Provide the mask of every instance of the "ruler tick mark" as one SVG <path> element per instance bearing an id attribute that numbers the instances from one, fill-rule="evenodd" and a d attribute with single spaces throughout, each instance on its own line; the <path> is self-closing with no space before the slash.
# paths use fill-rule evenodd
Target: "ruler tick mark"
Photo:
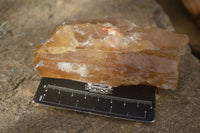
<path id="1" fill-rule="evenodd" d="M 112 106 L 110 106 L 110 114 L 112 111 Z"/>
<path id="2" fill-rule="evenodd" d="M 77 100 L 76 103 L 75 107 L 77 107 L 78 106 L 79 100 Z"/>
<path id="3" fill-rule="evenodd" d="M 43 97 L 42 94 L 39 98 L 39 101 L 41 101 Z"/>
<path id="4" fill-rule="evenodd" d="M 129 112 L 127 112 L 127 116 L 129 116 Z"/>

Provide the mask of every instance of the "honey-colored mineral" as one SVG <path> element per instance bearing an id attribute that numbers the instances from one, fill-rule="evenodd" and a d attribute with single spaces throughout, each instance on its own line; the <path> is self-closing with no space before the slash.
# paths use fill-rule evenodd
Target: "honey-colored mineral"
<path id="1" fill-rule="evenodd" d="M 42 77 L 49 77 L 69 79 L 85 82 L 104 84 L 115 87 L 122 85 L 138 85 L 138 84 L 155 86 L 159 88 L 170 89 L 175 89 L 178 82 L 178 65 L 180 56 L 184 53 L 185 47 L 189 40 L 187 36 L 170 32 L 157 28 L 140 27 L 128 20 L 112 18 L 111 19 L 95 20 L 88 22 L 77 22 L 65 23 L 57 27 L 48 40 L 48 41 L 37 46 L 33 62 L 35 68 Z"/>

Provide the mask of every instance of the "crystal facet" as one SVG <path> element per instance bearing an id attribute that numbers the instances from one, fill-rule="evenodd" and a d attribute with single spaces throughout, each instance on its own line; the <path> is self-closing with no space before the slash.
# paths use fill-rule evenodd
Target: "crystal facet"
<path id="1" fill-rule="evenodd" d="M 37 45 L 36 48 L 33 64 L 37 71 L 44 77 L 49 77 L 69 79 L 85 82 L 92 83 L 105 84 L 114 87 L 122 85 L 137 85 L 139 84 L 155 86 L 159 88 L 170 89 L 176 88 L 178 81 L 178 64 L 180 56 L 184 53 L 185 47 L 189 40 L 187 36 L 166 31 L 158 28 L 140 27 L 128 20 L 123 19 L 109 18 L 111 19 L 93 20 L 89 22 L 71 22 L 65 23 L 57 27 L 50 37 L 47 42 Z"/>

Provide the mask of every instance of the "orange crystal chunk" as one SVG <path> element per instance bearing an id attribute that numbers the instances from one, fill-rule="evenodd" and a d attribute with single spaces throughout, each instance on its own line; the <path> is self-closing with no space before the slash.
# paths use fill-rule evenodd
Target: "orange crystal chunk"
<path id="1" fill-rule="evenodd" d="M 138 85 L 138 84 L 155 86 L 159 88 L 170 89 L 175 89 L 178 82 L 178 65 L 180 56 L 184 53 L 185 47 L 189 40 L 186 35 L 170 32 L 157 28 L 140 27 L 128 20 L 123 19 L 109 18 L 111 19 L 93 20 L 89 22 L 75 22 L 65 23 L 57 27 L 48 40 L 48 41 L 37 46 L 36 49 L 33 61 L 33 65 L 40 75 L 44 77 L 49 77 L 69 79 L 75 80 L 83 82 L 104 84 L 115 87 L 122 85 Z"/>

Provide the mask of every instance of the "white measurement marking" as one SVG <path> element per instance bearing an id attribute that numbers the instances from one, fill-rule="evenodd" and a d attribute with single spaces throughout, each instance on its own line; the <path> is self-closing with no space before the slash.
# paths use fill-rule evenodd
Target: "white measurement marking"
<path id="1" fill-rule="evenodd" d="M 49 90 L 45 89 L 45 93 L 46 92 Z"/>
<path id="2" fill-rule="evenodd" d="M 84 99 L 88 98 L 86 97 L 85 95 Z"/>
<path id="3" fill-rule="evenodd" d="M 125 107 L 126 105 L 126 103 L 129 102 L 136 103 L 137 108 L 139 108 L 140 104 L 141 101 L 144 105 L 148 104 L 149 105 L 150 103 L 150 109 L 154 108 L 152 107 L 152 103 L 151 101 L 147 101 L 132 99 L 123 98 L 119 97 L 110 96 L 99 94 L 94 94 L 92 95 L 96 96 L 98 103 L 100 100 L 100 98 L 104 98 L 111 101 L 109 102 L 112 103 L 112 99 L 119 101 L 121 101 Z M 90 93 L 88 92 L 84 92 L 77 90 L 75 90 L 68 88 L 59 87 L 51 85 L 47 85 L 45 90 L 50 89 L 52 89 L 47 87 L 53 87 L 53 89 L 57 89 L 59 91 L 60 89 L 68 92 L 72 91 L 71 92 L 71 96 L 73 96 L 73 93 L 78 94 L 76 93 L 80 94 L 84 94 L 83 97 L 85 94 L 84 100 L 86 96 L 86 95 L 90 95 Z M 130 117 L 135 118 L 145 119 L 147 114 L 147 111 L 144 111 L 144 116 L 138 117 L 139 116 L 134 116 L 128 112 L 124 115 L 121 116 L 126 116 Z M 43 94 L 45 95 L 42 95 L 41 99 L 39 98 L 41 100 L 44 102 L 45 102 L 45 96 L 48 94 Z M 73 108 L 76 104 L 76 108 L 82 108 L 78 106 L 79 100 L 77 100 L 75 105 L 73 105 Z M 112 112 L 112 106 L 110 106 L 110 114 L 115 114 L 115 113 Z M 62 105 L 63 105 L 62 102 L 59 101 L 59 104 Z M 92 110 L 95 110 L 95 108 L 93 105 Z M 96 110 L 99 112 L 100 112 L 100 110 Z M 46 102 L 50 102 L 51 101 L 46 101 Z M 119 114 L 117 114 L 117 115 L 121 115 Z M 106 113 L 105 111 L 104 113 Z M 107 113 L 109 113 L 108 111 Z"/>
<path id="4" fill-rule="evenodd" d="M 73 98 L 73 93 L 71 95 Z"/>
<path id="5" fill-rule="evenodd" d="M 127 112 L 127 116 L 129 116 L 129 112 Z"/>
<path id="6" fill-rule="evenodd" d="M 112 111 L 112 106 L 110 106 L 110 114 Z"/>
<path id="7" fill-rule="evenodd" d="M 75 107 L 79 106 L 78 105 L 79 100 L 76 101 L 76 106 Z"/>
<path id="8" fill-rule="evenodd" d="M 152 104 L 152 102 L 150 101 L 141 100 L 133 99 L 119 97 L 107 95 L 97 94 L 93 93 L 92 96 L 94 96 L 103 98 L 107 99 L 111 99 L 119 101 L 124 101 L 134 103 L 140 103 L 147 104 L 151 106 Z M 67 92 L 73 92 L 82 94 L 91 95 L 91 93 L 89 92 L 78 90 L 69 88 L 63 87 L 52 85 L 47 85 L 47 89 L 49 87 L 53 89 L 66 91 Z"/>
<path id="9" fill-rule="evenodd" d="M 119 116 L 123 116 L 121 117 L 126 116 L 133 118 L 135 118 L 146 119 L 147 113 L 147 111 L 145 111 L 144 114 L 144 116 L 137 116 L 129 115 L 129 113 L 128 111 L 126 115 L 115 113 L 110 112 L 110 114 L 114 114 Z M 89 111 L 91 110 L 87 108 L 77 107 L 79 106 L 75 107 L 79 109 L 84 109 Z M 44 103 L 47 103 L 54 104 L 54 102 L 46 101 L 43 100 Z M 60 104 L 68 107 L 74 107 L 74 106 L 62 104 Z M 104 113 L 108 113 L 109 112 L 99 111 L 101 110 L 96 110 L 96 111 Z M 93 110 L 95 110 L 95 107 L 93 107 Z M 112 110 L 111 109 L 111 111 L 112 111 Z"/>
<path id="10" fill-rule="evenodd" d="M 46 85 L 44 85 L 44 88 L 46 88 Z"/>
<path id="11" fill-rule="evenodd" d="M 39 98 L 39 101 L 41 101 L 43 97 L 42 94 Z"/>

